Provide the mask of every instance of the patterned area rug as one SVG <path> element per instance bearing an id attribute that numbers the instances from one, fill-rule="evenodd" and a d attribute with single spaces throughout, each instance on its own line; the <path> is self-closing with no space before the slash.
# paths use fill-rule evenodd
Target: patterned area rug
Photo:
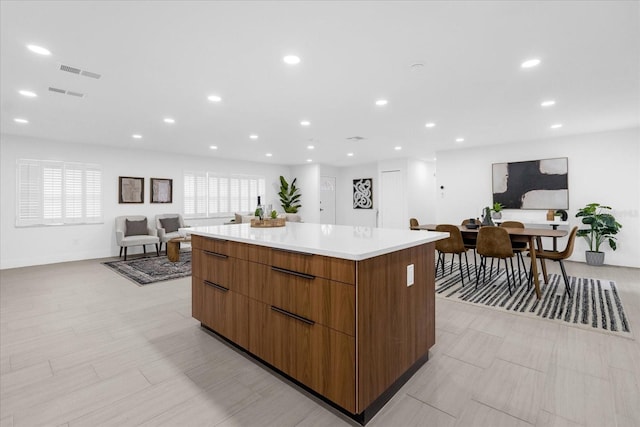
<path id="1" fill-rule="evenodd" d="M 180 261 L 171 263 L 165 255 L 132 259 L 125 261 L 120 260 L 116 261 L 104 262 L 103 264 L 108 267 L 139 285 L 143 285 L 190 276 L 191 274 L 191 251 L 180 251 Z"/>
<path id="2" fill-rule="evenodd" d="M 522 286 L 517 278 L 518 273 L 516 268 L 516 287 L 512 286 L 512 295 L 509 294 L 505 271 L 493 268 L 491 279 L 487 268 L 486 283 L 482 284 L 482 275 L 476 290 L 474 266 L 470 265 L 471 280 L 467 276 L 467 271 L 463 263 L 464 281 L 464 288 L 461 284 L 458 263 L 454 264 L 451 273 L 451 263 L 446 264 L 444 277 L 440 268 L 436 277 L 436 295 L 469 303 L 480 304 L 514 313 L 520 313 L 541 318 L 562 322 L 566 324 L 614 334 L 631 338 L 630 326 L 614 281 L 588 278 L 569 277 L 572 292 L 569 296 L 565 289 L 564 281 L 561 274 L 549 274 L 549 283 L 545 284 L 541 277 L 542 298 L 537 300 L 533 284 L 528 289 L 526 281 L 526 274 L 522 272 Z"/>

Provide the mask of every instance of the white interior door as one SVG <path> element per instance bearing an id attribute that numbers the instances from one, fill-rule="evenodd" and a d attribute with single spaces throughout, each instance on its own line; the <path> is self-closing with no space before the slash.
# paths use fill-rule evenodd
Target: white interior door
<path id="1" fill-rule="evenodd" d="M 336 182 L 336 178 L 334 177 L 321 176 L 320 183 L 320 222 L 323 224 L 335 224 L 336 210 L 335 202 L 336 196 L 335 188 Z"/>
<path id="2" fill-rule="evenodd" d="M 404 218 L 403 209 L 403 187 L 401 171 L 382 171 L 381 176 L 380 215 L 380 228 L 387 228 L 403 229 L 408 227 L 408 219 Z"/>

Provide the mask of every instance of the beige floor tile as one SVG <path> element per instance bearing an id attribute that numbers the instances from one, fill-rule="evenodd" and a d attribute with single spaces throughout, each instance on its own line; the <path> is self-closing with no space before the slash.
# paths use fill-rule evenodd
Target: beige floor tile
<path id="1" fill-rule="evenodd" d="M 531 427 L 531 424 L 490 407 L 470 399 L 467 403 L 465 410 L 457 420 L 455 426 L 458 427 Z"/>
<path id="2" fill-rule="evenodd" d="M 557 415 L 541 410 L 538 416 L 537 420 L 536 427 L 583 427 L 583 425 L 573 422 L 575 421 L 568 420 Z"/>
<path id="3" fill-rule="evenodd" d="M 475 383 L 475 389 L 471 398 L 477 401 L 519 419 L 535 424 L 538 413 L 540 409 L 542 395 L 545 383 L 545 374 L 536 370 L 502 360 L 496 359 L 492 365 L 486 369 Z"/>
<path id="4" fill-rule="evenodd" d="M 434 346 L 430 350 L 430 357 L 445 352 L 458 341 L 459 335 L 444 330 L 436 326 L 436 341 Z"/>
<path id="5" fill-rule="evenodd" d="M 466 402 L 471 398 L 476 381 L 482 373 L 482 369 L 475 366 L 444 355 L 427 363 L 426 367 L 416 374 L 405 390 L 407 394 L 452 416 L 457 417 L 464 411 Z"/>
<path id="6" fill-rule="evenodd" d="M 11 391 L 43 380 L 52 376 L 53 374 L 51 367 L 48 361 L 45 361 L 38 364 L 27 367 L 22 369 L 9 372 L 2 376 L 2 380 L 0 383 L 0 396 L 3 396 Z"/>
<path id="7" fill-rule="evenodd" d="M 133 371 L 102 381 L 84 387 L 67 394 L 61 395 L 49 401 L 14 413 L 14 425 L 19 426 L 50 425 L 59 425 L 111 404 L 149 387 L 149 382 L 137 371 Z"/>
<path id="8" fill-rule="evenodd" d="M 524 335 L 517 332 L 510 331 L 504 340 L 497 354 L 497 358 L 516 364 L 543 372 L 547 372 L 549 367 L 555 346 L 554 342 L 547 339 L 534 336 Z"/>
<path id="9" fill-rule="evenodd" d="M 460 337 L 456 344 L 444 353 L 449 356 L 482 368 L 485 368 L 491 365 L 502 343 L 503 339 L 498 337 L 471 329 L 467 329 Z"/>
<path id="10" fill-rule="evenodd" d="M 586 426 L 603 426 L 614 425 L 616 416 L 613 401 L 613 392 L 610 382 L 604 379 L 585 374 L 578 371 L 558 366 L 553 368 L 547 375 L 543 397 L 542 409 L 553 414 Z"/>
<path id="11" fill-rule="evenodd" d="M 11 416 L 8 416 L 0 418 L 0 427 L 13 427 L 13 417 Z"/>
<path id="12" fill-rule="evenodd" d="M 633 372 L 610 367 L 610 375 L 616 413 L 622 417 L 635 422 L 636 425 L 640 426 L 640 388 L 637 375 Z"/>
<path id="13" fill-rule="evenodd" d="M 460 334 L 466 330 L 475 318 L 478 312 L 481 312 L 481 309 L 466 304 L 449 301 L 443 298 L 436 297 L 436 309 L 437 327 L 442 330 L 456 334 Z"/>
<path id="14" fill-rule="evenodd" d="M 609 379 L 608 362 L 608 352 L 607 345 L 609 336 L 595 332 L 587 331 L 570 327 L 561 330 L 561 334 L 557 340 L 554 357 L 556 366 L 577 370 L 585 374 L 599 377 L 605 379 Z"/>
<path id="15" fill-rule="evenodd" d="M 72 419 L 69 423 L 70 427 L 79 426 L 131 426 L 141 424 L 165 412 L 169 408 L 179 405 L 197 395 L 202 391 L 185 376 L 179 376 L 167 381 L 144 389 L 139 392 L 89 413 L 78 418 Z"/>
<path id="16" fill-rule="evenodd" d="M 514 316 L 507 313 L 502 313 L 498 311 L 490 309 L 486 309 L 483 313 L 479 313 L 469 326 L 469 328 L 482 332 L 504 338 L 510 330 L 510 322 Z"/>
<path id="17" fill-rule="evenodd" d="M 383 413 L 378 415 L 367 425 L 373 427 L 399 426 L 408 427 L 418 427 L 422 426 L 427 427 L 454 427 L 456 420 L 454 417 L 409 396 L 404 396 L 392 405 Z"/>

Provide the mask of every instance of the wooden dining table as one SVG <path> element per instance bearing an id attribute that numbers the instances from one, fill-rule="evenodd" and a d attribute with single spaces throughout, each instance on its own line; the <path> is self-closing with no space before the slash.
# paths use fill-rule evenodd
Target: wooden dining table
<path id="1" fill-rule="evenodd" d="M 566 236 L 569 233 L 565 230 L 530 228 L 518 228 L 502 227 L 508 232 L 512 242 L 527 242 L 529 245 L 532 273 L 536 295 L 539 300 L 541 298 L 541 294 L 536 257 L 536 250 L 542 250 L 542 237 L 549 237 L 555 239 Z M 458 227 L 465 238 L 471 239 L 477 239 L 479 228 L 468 228 L 461 224 Z M 422 230 L 435 231 L 437 224 L 425 224 L 416 226 L 411 228 L 413 230 Z M 545 264 L 542 258 L 541 263 L 545 283 L 548 283 L 548 277 Z"/>

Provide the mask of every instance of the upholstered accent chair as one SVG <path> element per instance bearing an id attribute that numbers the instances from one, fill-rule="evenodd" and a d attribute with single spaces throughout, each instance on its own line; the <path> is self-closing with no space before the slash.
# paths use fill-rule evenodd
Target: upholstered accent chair
<path id="1" fill-rule="evenodd" d="M 157 256 L 159 256 L 159 240 L 156 229 L 148 224 L 146 216 L 132 215 L 127 216 L 119 216 L 115 218 L 116 241 L 120 249 L 120 258 L 124 250 L 124 259 L 126 262 L 127 256 L 127 248 L 133 246 L 142 246 L 146 255 L 146 245 L 155 243 Z"/>
<path id="2" fill-rule="evenodd" d="M 445 264 L 445 254 L 450 253 L 452 256 L 451 268 L 450 273 L 452 273 L 453 267 L 453 261 L 456 254 L 458 255 L 459 267 L 462 284 L 464 287 L 464 280 L 461 257 L 464 253 L 467 272 L 468 277 L 470 277 L 467 255 L 467 250 L 465 247 L 460 229 L 456 225 L 446 224 L 440 224 L 436 226 L 436 231 L 449 233 L 449 237 L 446 239 L 437 240 L 435 243 L 435 247 L 438 252 L 438 258 L 436 266 L 436 275 L 440 264 L 442 265 L 442 271 L 444 276 Z"/>
<path id="3" fill-rule="evenodd" d="M 515 279 L 513 265 L 513 260 L 514 254 L 510 237 L 508 232 L 504 228 L 495 226 L 482 226 L 478 232 L 477 245 L 476 249 L 481 258 L 481 262 L 476 277 L 476 289 L 479 281 L 480 272 L 483 271 L 483 283 L 485 282 L 486 274 L 486 266 L 488 257 L 492 259 L 492 267 L 494 258 L 501 259 L 504 261 L 505 269 L 509 292 L 511 295 L 511 280 L 515 283 Z M 511 279 L 510 281 L 509 270 L 507 264 L 507 259 L 509 259 L 511 264 Z M 490 269 L 490 278 L 491 276 L 491 267 Z"/>
<path id="4" fill-rule="evenodd" d="M 178 228 L 185 228 L 183 217 L 179 214 L 175 213 L 170 213 L 168 214 L 159 214 L 155 216 L 155 225 L 160 243 L 160 252 L 162 249 L 162 245 L 172 239 L 178 237 L 182 237 L 178 232 Z"/>

